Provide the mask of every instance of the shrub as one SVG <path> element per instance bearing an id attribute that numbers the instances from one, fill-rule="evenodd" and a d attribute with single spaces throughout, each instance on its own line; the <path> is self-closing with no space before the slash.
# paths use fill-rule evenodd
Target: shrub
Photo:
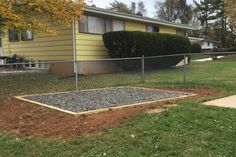
<path id="1" fill-rule="evenodd" d="M 202 51 L 201 45 L 197 43 L 192 43 L 191 46 L 191 53 L 201 53 Z"/>
<path id="2" fill-rule="evenodd" d="M 213 60 L 217 60 L 218 58 L 216 57 L 221 56 L 223 56 L 221 55 L 225 56 L 230 54 L 225 54 L 220 52 L 236 52 L 236 47 L 232 47 L 230 48 L 215 48 L 209 51 L 207 51 L 205 52 L 217 53 L 215 54 L 210 55 Z"/>
<path id="3" fill-rule="evenodd" d="M 130 31 L 132 32 L 124 31 L 119 31 L 117 32 L 113 32 L 105 33 L 103 36 L 104 46 L 108 49 L 109 57 L 114 58 L 139 57 L 143 55 L 146 57 L 151 56 L 155 56 L 175 54 L 190 53 L 190 42 L 188 38 L 182 36 L 160 33 L 152 33 L 142 32 Z M 173 57 L 167 57 L 150 60 L 145 62 L 146 68 L 164 68 L 173 66 L 179 63 L 183 58 L 183 56 Z M 135 68 L 140 67 L 140 62 L 132 64 L 137 66 L 130 67 L 126 65 L 122 67 L 126 69 L 131 69 Z"/>
<path id="4" fill-rule="evenodd" d="M 232 47 L 230 48 L 229 48 L 227 52 L 236 52 L 236 47 Z"/>
<path id="5" fill-rule="evenodd" d="M 236 47 L 231 47 L 229 48 L 215 48 L 211 50 L 205 51 L 208 52 L 236 52 Z"/>

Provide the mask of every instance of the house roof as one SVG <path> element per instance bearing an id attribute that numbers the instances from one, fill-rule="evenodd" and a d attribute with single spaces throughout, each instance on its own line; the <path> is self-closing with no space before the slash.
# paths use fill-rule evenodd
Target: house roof
<path id="1" fill-rule="evenodd" d="M 180 24 L 167 21 L 159 20 L 154 18 L 146 17 L 130 14 L 114 11 L 106 9 L 95 7 L 87 6 L 84 8 L 84 12 L 87 13 L 94 13 L 102 15 L 106 15 L 114 17 L 121 18 L 127 20 L 131 20 L 139 22 L 143 22 L 147 23 L 154 24 L 162 25 L 172 27 L 183 29 L 194 30 L 198 30 L 198 27 L 193 26 L 184 24 Z"/>

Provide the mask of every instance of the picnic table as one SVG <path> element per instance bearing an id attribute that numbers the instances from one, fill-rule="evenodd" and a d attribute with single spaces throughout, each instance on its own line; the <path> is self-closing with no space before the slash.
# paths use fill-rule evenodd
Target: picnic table
<path id="1" fill-rule="evenodd" d="M 23 66 L 19 64 L 18 66 L 17 63 L 21 63 L 17 60 L 17 56 L 15 53 L 12 57 L 2 56 L 0 56 L 0 61 L 3 61 L 3 65 L 6 64 L 7 64 L 8 69 L 9 68 L 13 68 L 22 69 Z"/>
<path id="2" fill-rule="evenodd" d="M 0 63 L 6 64 L 7 60 L 11 57 L 4 56 L 0 56 Z"/>

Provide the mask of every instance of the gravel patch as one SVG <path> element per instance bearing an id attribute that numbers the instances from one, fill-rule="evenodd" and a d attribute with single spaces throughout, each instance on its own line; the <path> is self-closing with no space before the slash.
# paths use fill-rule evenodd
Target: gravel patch
<path id="1" fill-rule="evenodd" d="M 114 107 L 122 106 L 132 104 L 139 103 L 143 103 L 151 101 L 161 100 L 169 98 L 174 98 L 182 96 L 188 96 L 189 94 L 182 93 L 178 92 L 170 92 L 158 90 L 151 90 L 142 88 L 128 87 L 121 87 L 117 88 L 108 88 L 93 90 L 78 91 L 74 92 L 61 93 L 49 94 L 33 96 L 27 96 L 23 98 L 27 99 L 45 104 L 49 104 L 52 106 L 66 110 L 78 113 L 78 112 L 82 112 L 100 109 Z"/>

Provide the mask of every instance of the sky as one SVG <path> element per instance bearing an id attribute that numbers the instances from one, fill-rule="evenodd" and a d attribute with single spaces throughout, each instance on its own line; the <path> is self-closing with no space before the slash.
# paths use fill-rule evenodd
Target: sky
<path id="1" fill-rule="evenodd" d="M 146 7 L 147 11 L 146 16 L 153 17 L 155 14 L 154 2 L 157 0 L 143 0 L 144 3 Z M 110 3 L 114 1 L 115 0 L 86 0 L 89 1 L 93 1 L 93 5 L 94 4 L 98 7 L 104 8 L 108 7 Z M 140 0 L 118 0 L 128 4 L 129 6 L 131 3 L 132 2 L 137 2 Z M 193 4 L 193 0 L 187 0 L 189 4 Z M 197 0 L 195 1 L 199 1 L 201 0 Z"/>

